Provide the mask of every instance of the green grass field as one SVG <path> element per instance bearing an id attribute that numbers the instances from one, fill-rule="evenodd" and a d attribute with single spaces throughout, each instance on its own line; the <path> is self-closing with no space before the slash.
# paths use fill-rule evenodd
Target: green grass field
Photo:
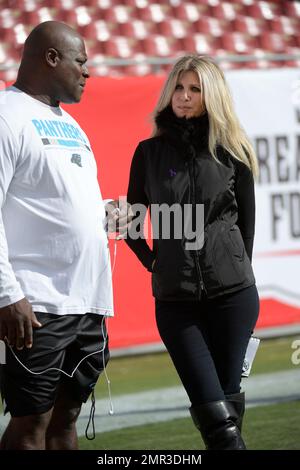
<path id="1" fill-rule="evenodd" d="M 139 392 L 147 390 L 179 385 L 180 383 L 173 365 L 167 353 L 164 352 L 155 354 L 124 357 L 111 359 L 107 367 L 107 371 L 111 384 L 112 392 L 115 397 L 122 394 Z M 289 337 L 266 340 L 262 340 L 258 350 L 252 370 L 251 375 L 258 373 L 265 373 L 291 369 L 295 367 L 291 361 L 291 355 L 293 351 L 291 347 L 292 341 L 298 337 Z M 107 386 L 103 375 L 99 381 L 96 388 L 96 398 L 102 398 L 107 396 Z"/>
<path id="2" fill-rule="evenodd" d="M 127 428 L 115 431 L 97 434 L 95 440 L 87 441 L 84 437 L 80 437 L 80 448 L 85 451 L 94 449 L 103 450 L 203 450 L 204 446 L 199 433 L 188 418 L 183 419 L 175 419 L 171 421 Z M 300 401 L 248 409 L 244 421 L 244 438 L 249 450 L 300 450 Z"/>
<path id="3" fill-rule="evenodd" d="M 204 448 L 199 432 L 194 427 L 189 418 L 171 420 L 171 421 L 132 427 L 110 432 L 98 433 L 94 441 L 87 441 L 84 437 L 80 438 L 80 449 L 117 450 L 132 450 L 136 449 L 148 450 L 195 450 Z M 244 422 L 244 437 L 249 449 L 277 450 L 282 449 L 291 450 L 300 448 L 300 401 L 297 401 L 248 409 Z M 111 359 L 107 371 L 111 384 L 113 396 L 172 386 L 181 385 L 167 353 L 154 354 Z M 295 368 L 291 361 L 291 355 L 293 351 L 291 347 L 293 341 L 297 337 L 286 337 L 282 338 L 262 341 L 255 360 L 251 374 L 256 374 L 280 371 Z M 107 397 L 107 386 L 103 375 L 96 388 L 96 397 L 101 398 Z"/>
<path id="4" fill-rule="evenodd" d="M 169 421 L 132 427 L 109 432 L 99 433 L 94 441 L 87 441 L 84 436 L 79 439 L 81 449 L 114 450 L 200 450 L 204 448 L 199 432 L 194 427 L 190 418 L 182 418 Z M 289 450 L 300 449 L 300 401 L 296 401 L 248 409 L 244 421 L 244 437 L 249 449 L 278 450 L 282 449 Z M 181 384 L 167 353 L 151 354 L 110 359 L 107 370 L 110 381 L 113 397 L 127 394 L 179 385 Z M 292 350 L 291 346 L 294 339 L 299 339 L 299 336 L 267 340 L 261 342 L 252 370 L 251 375 L 292 369 L 299 366 L 293 365 L 291 361 Z M 96 398 L 108 398 L 107 385 L 103 374 L 96 387 Z"/>

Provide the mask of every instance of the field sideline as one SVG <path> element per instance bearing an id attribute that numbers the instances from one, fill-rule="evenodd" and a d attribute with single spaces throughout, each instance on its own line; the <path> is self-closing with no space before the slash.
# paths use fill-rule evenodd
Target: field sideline
<path id="1" fill-rule="evenodd" d="M 108 432 L 103 432 L 97 435 L 95 441 L 87 441 L 84 437 L 80 438 L 80 449 L 117 450 L 149 449 L 156 450 L 162 449 L 175 450 L 190 450 L 203 449 L 202 439 L 189 418 L 181 418 L 165 422 L 129 427 Z M 244 435 L 249 449 L 284 449 L 289 450 L 300 449 L 300 383 L 299 386 L 299 400 L 247 409 L 244 425 Z M 115 396 L 180 385 L 179 381 L 167 353 L 158 353 L 150 355 L 116 358 L 112 359 L 107 368 L 107 372 L 112 385 L 113 396 Z M 293 352 L 292 345 L 293 341 L 300 338 L 294 336 L 275 339 L 263 340 L 257 354 L 251 375 L 290 370 L 298 370 L 300 366 L 294 366 L 290 358 Z M 103 375 L 97 386 L 96 394 L 98 398 L 107 397 L 107 387 Z"/>

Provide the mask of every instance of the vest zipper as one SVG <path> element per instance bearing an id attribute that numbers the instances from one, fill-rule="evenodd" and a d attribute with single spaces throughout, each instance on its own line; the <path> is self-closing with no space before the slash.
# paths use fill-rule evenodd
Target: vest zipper
<path id="1" fill-rule="evenodd" d="M 200 290 L 198 287 L 198 297 L 200 301 L 202 296 L 202 291 L 206 291 L 206 290 L 201 269 L 199 257 L 198 250 L 193 250 L 193 255 L 195 262 L 196 269 L 200 286 Z M 191 190 L 192 208 L 196 206 L 195 182 L 195 162 L 193 157 L 189 163 L 189 173 L 191 184 Z"/>

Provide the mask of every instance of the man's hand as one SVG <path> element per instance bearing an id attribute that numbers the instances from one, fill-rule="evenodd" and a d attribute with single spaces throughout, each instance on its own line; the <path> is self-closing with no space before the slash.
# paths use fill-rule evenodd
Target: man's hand
<path id="1" fill-rule="evenodd" d="M 19 301 L 13 304 L 0 308 L 0 340 L 6 340 L 9 345 L 21 350 L 24 346 L 27 348 L 31 348 L 33 343 L 33 328 L 38 328 L 42 326 L 38 321 L 32 309 L 31 305 L 25 297 Z"/>
<path id="2" fill-rule="evenodd" d="M 105 209 L 107 214 L 107 227 L 109 233 L 118 233 L 117 240 L 123 239 L 126 235 L 131 223 L 133 216 L 134 215 L 130 205 L 127 201 L 121 199 L 111 201 L 105 205 Z"/>

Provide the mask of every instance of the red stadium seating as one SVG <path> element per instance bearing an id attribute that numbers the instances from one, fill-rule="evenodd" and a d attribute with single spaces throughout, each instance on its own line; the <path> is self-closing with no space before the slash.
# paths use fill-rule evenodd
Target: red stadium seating
<path id="1" fill-rule="evenodd" d="M 299 67 L 299 59 L 268 62 L 265 53 L 285 54 L 300 54 L 300 1 L 276 0 L 152 0 L 0 0 L 0 66 L 20 59 L 21 47 L 29 31 L 38 23 L 51 19 L 65 22 L 75 27 L 86 40 L 89 58 L 98 57 L 99 64 L 92 69 L 101 75 L 111 71 L 118 77 L 122 72 L 130 74 L 148 74 L 151 66 L 144 64 L 148 53 L 152 57 L 171 57 L 187 52 L 195 52 L 201 54 L 222 55 L 222 67 L 227 68 L 263 68 L 283 65 Z M 109 68 L 105 63 L 105 56 L 124 59 L 139 56 L 139 64 Z M 229 54 L 245 55 L 252 54 L 258 59 L 247 63 L 238 63 L 224 57 Z M 0 78 L 16 72 L 0 72 Z M 160 70 L 165 70 L 170 66 L 162 65 Z"/>
<path id="2" fill-rule="evenodd" d="M 98 41 L 106 41 L 114 35 L 118 35 L 118 26 L 116 23 L 112 23 L 106 22 L 102 20 L 98 20 L 77 28 L 84 38 L 93 40 L 95 39 Z"/>
<path id="3" fill-rule="evenodd" d="M 176 18 L 186 21 L 193 22 L 195 22 L 200 19 L 200 10 L 197 5 L 194 4 L 190 2 L 183 2 L 185 3 L 181 3 L 177 6 L 173 7 L 173 11 Z"/>
<path id="4" fill-rule="evenodd" d="M 211 15 L 222 20 L 231 21 L 237 18 L 237 16 L 244 13 L 244 5 L 241 3 L 223 2 L 218 3 L 210 8 Z"/>
<path id="5" fill-rule="evenodd" d="M 282 36 L 276 33 L 270 32 L 263 32 L 260 39 L 261 44 L 261 48 L 269 52 L 274 53 L 285 53 L 287 46 L 287 44 Z"/>
<path id="6" fill-rule="evenodd" d="M 248 34 L 252 36 L 258 36 L 262 34 L 262 32 L 268 29 L 268 25 L 266 21 L 262 19 L 259 19 L 247 16 L 238 16 L 233 22 L 233 27 L 234 31 Z"/>
<path id="7" fill-rule="evenodd" d="M 173 37 L 181 39 L 189 35 L 194 33 L 193 26 L 193 24 L 185 21 L 182 21 L 178 19 L 169 19 L 158 23 L 158 25 L 157 25 L 159 33 L 167 37 Z"/>
<path id="8" fill-rule="evenodd" d="M 268 20 L 274 19 L 275 17 L 284 13 L 282 10 L 281 5 L 280 3 L 261 1 L 256 1 L 254 2 L 248 6 L 247 11 L 249 15 L 255 18 L 258 18 Z"/>
<path id="9" fill-rule="evenodd" d="M 135 17 L 135 10 L 130 7 L 128 7 L 124 5 L 116 5 L 109 8 L 103 10 L 103 19 L 110 22 L 114 22 L 122 24 L 123 23 L 127 23 L 132 20 L 133 17 Z"/>
<path id="10" fill-rule="evenodd" d="M 146 54 L 150 56 L 163 57 L 168 57 L 173 55 L 181 49 L 179 42 L 172 38 L 167 38 L 161 35 L 152 35 L 142 41 L 143 43 L 143 49 Z"/>
<path id="11" fill-rule="evenodd" d="M 138 39 L 138 40 L 145 39 L 148 35 L 155 34 L 158 32 L 156 26 L 156 24 L 152 22 L 148 22 L 134 19 L 130 22 L 121 24 L 119 26 L 119 30 L 121 35 Z"/>
<path id="12" fill-rule="evenodd" d="M 233 54 L 252 54 L 255 49 L 259 47 L 259 43 L 256 38 L 250 36 L 246 34 L 235 32 L 231 33 L 225 33 L 222 38 L 222 44 L 224 49 Z"/>
<path id="13" fill-rule="evenodd" d="M 272 31 L 280 34 L 287 35 L 296 35 L 300 30 L 300 18 L 290 18 L 286 16 L 282 16 L 272 19 L 270 22 L 270 26 Z"/>
<path id="14" fill-rule="evenodd" d="M 194 23 L 194 27 L 196 32 L 200 33 L 217 37 L 221 37 L 224 32 L 225 31 L 230 29 L 230 26 L 225 22 L 216 18 L 201 15 L 200 19 L 198 20 Z"/>
<path id="15" fill-rule="evenodd" d="M 140 52 L 140 47 L 139 42 L 133 39 L 128 38 L 121 36 L 113 36 L 108 40 L 103 42 L 103 51 L 106 55 L 110 57 L 123 58 L 132 58 L 135 53 Z"/>
<path id="16" fill-rule="evenodd" d="M 171 9 L 168 5 L 154 4 L 148 4 L 150 5 L 143 7 L 145 8 L 139 8 L 137 9 L 138 15 L 141 20 L 155 22 L 153 23 L 158 23 L 163 21 L 167 19 L 171 10 Z"/>
<path id="17" fill-rule="evenodd" d="M 283 13 L 288 15 L 289 17 L 294 18 L 300 18 L 300 2 L 298 1 L 292 1 L 288 2 L 289 1 L 285 2 L 284 9 L 285 10 Z"/>
<path id="18" fill-rule="evenodd" d="M 207 35 L 196 33 L 195 35 L 186 38 L 182 40 L 184 45 L 184 51 L 190 52 L 197 53 L 201 55 L 215 55 L 220 47 L 220 43 L 218 39 L 211 37 Z"/>

